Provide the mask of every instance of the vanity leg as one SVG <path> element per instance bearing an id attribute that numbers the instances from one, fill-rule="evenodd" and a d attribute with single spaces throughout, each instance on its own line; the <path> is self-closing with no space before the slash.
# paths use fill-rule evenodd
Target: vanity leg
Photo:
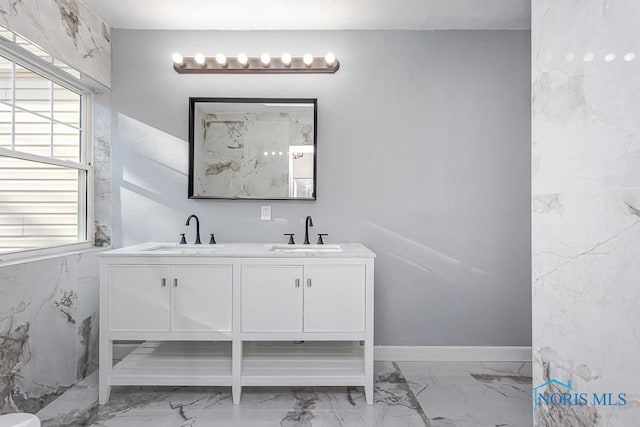
<path id="1" fill-rule="evenodd" d="M 233 404 L 237 406 L 240 402 L 241 394 L 241 371 L 242 349 L 242 341 L 237 339 L 232 342 L 232 394 Z"/>
<path id="2" fill-rule="evenodd" d="M 364 388 L 366 401 L 368 405 L 373 405 L 374 401 L 374 389 L 373 366 L 373 346 L 366 342 L 365 341 L 364 354 L 365 376 L 365 384 Z"/>
<path id="3" fill-rule="evenodd" d="M 113 341 L 100 337 L 99 358 L 99 390 L 98 403 L 101 405 L 105 404 L 109 399 L 111 388 L 110 383 L 110 379 L 113 363 Z"/>
<path id="4" fill-rule="evenodd" d="M 365 397 L 368 405 L 373 405 L 374 401 L 374 312 L 374 268 L 373 259 L 366 260 L 366 291 L 365 295 L 366 301 L 365 328 L 364 352 L 365 386 Z"/>

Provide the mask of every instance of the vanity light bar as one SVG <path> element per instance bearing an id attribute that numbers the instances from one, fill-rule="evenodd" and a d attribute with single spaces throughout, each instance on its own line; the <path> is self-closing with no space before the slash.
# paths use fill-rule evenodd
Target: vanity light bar
<path id="1" fill-rule="evenodd" d="M 235 57 L 226 57 L 222 52 L 212 57 L 205 57 L 201 52 L 191 57 L 185 57 L 175 52 L 172 56 L 174 70 L 180 74 L 214 74 L 218 73 L 241 74 L 264 73 L 269 74 L 292 73 L 336 73 L 341 65 L 333 53 L 328 53 L 323 57 L 315 57 L 308 53 L 298 58 L 285 53 L 280 57 L 272 57 L 265 52 L 259 57 L 249 57 L 242 53 Z"/>

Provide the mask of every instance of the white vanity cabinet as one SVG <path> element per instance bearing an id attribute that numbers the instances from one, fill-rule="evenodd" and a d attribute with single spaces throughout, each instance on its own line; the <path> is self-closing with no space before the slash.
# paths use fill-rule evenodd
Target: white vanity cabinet
<path id="1" fill-rule="evenodd" d="M 242 332 L 303 332 L 303 289 L 301 285 L 303 278 L 303 266 L 242 265 L 241 293 Z"/>
<path id="2" fill-rule="evenodd" d="M 221 332 L 230 333 L 232 326 L 232 297 L 233 289 L 232 276 L 232 265 L 176 265 L 171 267 L 171 328 L 172 332 Z"/>
<path id="3" fill-rule="evenodd" d="M 317 332 L 335 332 L 342 333 L 351 332 L 356 333 L 365 331 L 365 312 L 366 282 L 365 265 L 354 265 L 334 266 L 328 265 L 326 266 L 311 266 L 305 267 L 304 309 L 304 331 L 312 333 Z"/>
<path id="4" fill-rule="evenodd" d="M 232 319 L 232 267 L 228 265 L 217 266 L 203 265 L 110 265 L 109 270 L 108 292 L 109 298 L 108 309 L 109 331 L 123 333 L 168 332 L 230 332 Z"/>
<path id="5" fill-rule="evenodd" d="M 263 244 L 232 244 L 190 247 L 156 243 L 149 243 L 102 253 L 100 269 L 100 374 L 99 401 L 102 405 L 108 400 L 111 387 L 121 385 L 232 386 L 233 402 L 239 404 L 242 386 L 363 386 L 367 403 L 373 404 L 373 278 L 375 254 L 360 244 L 333 245 L 333 249 Z M 113 365 L 113 342 L 126 341 L 137 343 L 134 351 Z"/>
<path id="6" fill-rule="evenodd" d="M 170 332 L 170 326 L 171 300 L 170 302 L 171 288 L 167 286 L 170 275 L 170 267 L 157 265 L 115 265 L 109 267 L 109 278 L 108 291 L 109 299 L 108 308 L 109 332 Z"/>
<path id="7" fill-rule="evenodd" d="M 302 266 L 242 265 L 242 332 L 308 332 L 365 332 L 365 267 L 361 265 L 318 266 L 314 265 Z"/>

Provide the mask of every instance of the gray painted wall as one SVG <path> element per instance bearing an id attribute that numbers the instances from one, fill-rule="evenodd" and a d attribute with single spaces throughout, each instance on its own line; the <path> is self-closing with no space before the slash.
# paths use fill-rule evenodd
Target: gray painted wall
<path id="1" fill-rule="evenodd" d="M 312 231 L 329 233 L 329 242 L 363 242 L 376 252 L 375 337 L 379 345 L 531 345 L 530 245 L 530 34 L 518 31 L 366 32 L 213 32 L 117 30 L 113 32 L 113 240 L 116 247 L 147 241 L 176 241 L 188 214 L 195 213 L 201 217 L 203 234 L 214 231 L 219 241 L 286 242 L 281 233 L 294 232 L 300 240 L 305 216 L 312 215 L 316 226 Z M 318 201 L 312 202 L 195 201 L 187 199 L 188 96 L 287 97 L 318 97 Z M 336 75 L 177 75 L 172 68 L 170 56 L 175 50 L 187 55 L 200 51 L 210 54 L 220 51 L 232 56 L 243 50 L 253 57 L 266 50 L 275 56 L 285 50 L 293 54 L 335 52 L 342 63 Z M 260 222 L 260 204 L 273 205 L 273 221 Z"/>

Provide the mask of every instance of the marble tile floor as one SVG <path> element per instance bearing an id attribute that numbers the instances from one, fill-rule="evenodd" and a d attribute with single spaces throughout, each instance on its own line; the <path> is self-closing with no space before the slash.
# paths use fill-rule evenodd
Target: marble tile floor
<path id="1" fill-rule="evenodd" d="M 398 366 L 425 413 L 428 414 L 430 425 L 434 427 L 519 426 L 531 426 L 533 421 L 532 406 L 532 363 L 512 362 L 398 362 Z"/>
<path id="2" fill-rule="evenodd" d="M 113 388 L 109 403 L 101 408 L 97 404 L 97 375 L 90 376 L 38 413 L 43 426 L 145 427 L 268 426 L 292 427 L 297 426 L 357 427 L 382 426 L 396 427 L 431 426 L 530 426 L 532 422 L 531 403 L 531 363 L 394 362 L 376 362 L 375 406 L 367 406 L 361 389 L 341 387 L 331 388 L 280 388 L 244 387 L 240 406 L 232 405 L 230 388 L 166 387 L 152 388 L 130 387 Z"/>

